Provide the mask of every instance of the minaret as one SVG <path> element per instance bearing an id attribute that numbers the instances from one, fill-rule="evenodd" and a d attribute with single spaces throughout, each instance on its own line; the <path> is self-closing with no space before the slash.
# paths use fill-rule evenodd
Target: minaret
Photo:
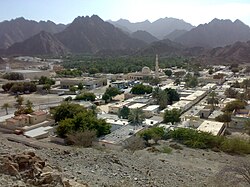
<path id="1" fill-rule="evenodd" d="M 158 54 L 156 54 L 155 68 L 155 78 L 159 78 L 159 65 L 158 58 Z"/>

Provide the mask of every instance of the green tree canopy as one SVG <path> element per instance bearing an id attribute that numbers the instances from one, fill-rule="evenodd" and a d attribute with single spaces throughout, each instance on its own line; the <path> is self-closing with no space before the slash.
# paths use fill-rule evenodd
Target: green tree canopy
<path id="1" fill-rule="evenodd" d="M 140 84 L 136 84 L 138 85 L 133 86 L 131 90 L 131 93 L 134 94 L 140 95 L 144 94 L 148 94 L 152 93 L 153 88 L 151 86 Z"/>
<path id="2" fill-rule="evenodd" d="M 109 134 L 111 126 L 108 124 L 107 124 L 105 120 L 101 119 L 97 119 L 97 118 L 93 113 L 91 110 L 85 110 L 77 114 L 72 118 L 68 118 L 60 121 L 57 129 L 57 133 L 60 137 L 64 138 L 68 136 L 67 135 L 72 133 L 75 132 L 83 132 L 86 130 L 92 130 L 96 131 L 97 138 L 103 135 Z"/>
<path id="3" fill-rule="evenodd" d="M 216 93 L 213 91 L 209 94 L 209 95 L 207 99 L 207 103 L 211 105 L 212 110 L 216 109 L 215 108 L 215 105 L 218 105 L 219 104 L 219 100 Z"/>
<path id="4" fill-rule="evenodd" d="M 82 94 L 76 96 L 75 100 L 80 100 L 91 101 L 95 101 L 96 97 L 94 93 L 88 92 L 86 92 Z"/>
<path id="5" fill-rule="evenodd" d="M 138 108 L 131 110 L 129 115 L 128 118 L 129 122 L 131 122 L 131 124 L 136 125 L 141 125 L 143 121 L 145 118 L 145 117 L 142 110 Z"/>
<path id="6" fill-rule="evenodd" d="M 223 109 L 224 112 L 233 112 L 234 110 L 243 109 L 244 109 L 247 104 L 246 103 L 246 102 L 238 100 L 233 101 L 228 103 L 227 104 Z"/>
<path id="7" fill-rule="evenodd" d="M 169 77 L 171 77 L 172 73 L 173 74 L 172 70 L 165 70 L 165 74 Z"/>
<path id="8" fill-rule="evenodd" d="M 130 110 L 127 106 L 123 106 L 123 108 L 119 110 L 118 114 L 119 118 L 126 119 L 128 119 L 129 113 L 130 115 Z"/>
<path id="9" fill-rule="evenodd" d="M 86 109 L 78 104 L 71 103 L 67 102 L 63 102 L 62 104 L 52 109 L 51 112 L 53 115 L 56 122 L 59 122 L 67 118 L 72 118 L 77 114 L 81 112 L 86 110 Z"/>
<path id="10" fill-rule="evenodd" d="M 164 128 L 162 127 L 154 127 L 147 129 L 141 132 L 140 135 L 145 141 L 151 140 L 152 139 L 157 143 L 158 140 L 163 139 L 163 138 L 165 134 Z"/>
<path id="11" fill-rule="evenodd" d="M 176 122 L 180 122 L 181 118 L 180 120 L 181 113 L 180 110 L 176 109 L 171 109 L 173 110 L 166 110 L 164 114 L 164 123 L 168 123 L 170 122 L 173 126 Z"/>

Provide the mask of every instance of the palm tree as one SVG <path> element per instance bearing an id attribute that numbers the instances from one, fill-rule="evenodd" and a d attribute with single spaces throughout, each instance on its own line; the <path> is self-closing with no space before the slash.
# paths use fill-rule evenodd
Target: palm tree
<path id="1" fill-rule="evenodd" d="M 215 105 L 219 104 L 219 99 L 218 101 L 217 95 L 213 90 L 209 95 L 209 97 L 207 99 L 207 103 L 211 105 L 212 110 L 216 109 L 215 108 Z"/>
<path id="2" fill-rule="evenodd" d="M 16 96 L 17 108 L 18 109 L 20 109 L 23 104 L 24 98 L 22 96 L 18 95 Z"/>
<path id="3" fill-rule="evenodd" d="M 137 126 L 141 125 L 143 121 L 145 118 L 143 114 L 143 111 L 141 109 L 137 108 L 132 110 L 131 110 L 129 115 L 128 118 L 129 122 L 135 126 Z"/>
<path id="4" fill-rule="evenodd" d="M 6 113 L 7 116 L 8 114 L 8 108 L 10 108 L 10 105 L 8 103 L 4 103 L 1 108 L 1 109 L 5 109 Z"/>
<path id="5" fill-rule="evenodd" d="M 26 113 L 32 113 L 33 111 L 32 107 L 33 109 L 33 103 L 29 100 L 27 100 L 25 105 L 26 107 L 25 111 L 26 109 Z"/>

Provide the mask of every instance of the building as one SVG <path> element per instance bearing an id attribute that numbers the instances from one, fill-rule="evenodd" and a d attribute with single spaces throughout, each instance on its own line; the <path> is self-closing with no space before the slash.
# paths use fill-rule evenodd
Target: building
<path id="1" fill-rule="evenodd" d="M 98 87 L 106 86 L 107 84 L 107 79 L 105 78 L 99 78 L 89 77 L 85 77 L 83 78 L 62 78 L 60 81 L 60 87 L 63 89 L 69 89 L 70 87 L 77 86 L 81 83 L 85 88 L 90 89 L 94 89 Z"/>
<path id="2" fill-rule="evenodd" d="M 128 73 L 127 75 L 124 75 L 124 79 L 133 80 L 141 80 L 153 78 L 160 78 L 160 80 L 163 76 L 163 78 L 166 77 L 164 72 L 160 71 L 159 68 L 158 55 L 156 55 L 155 66 L 155 71 L 151 71 L 151 69 L 150 68 L 146 66 L 142 68 L 141 72 Z"/>
<path id="3" fill-rule="evenodd" d="M 159 110 L 159 105 L 151 105 L 147 106 L 147 107 L 143 109 L 143 112 L 146 118 L 152 117 L 153 116 L 157 114 Z"/>
<path id="4" fill-rule="evenodd" d="M 197 128 L 197 130 L 205 132 L 207 132 L 211 133 L 211 134 L 216 136 L 219 135 L 223 135 L 226 128 L 225 124 L 221 122 L 214 121 L 210 121 L 206 120 Z"/>
<path id="5" fill-rule="evenodd" d="M 6 119 L 0 123 L 0 129 L 5 132 L 9 132 L 12 133 L 16 131 L 20 131 L 23 132 L 27 131 L 40 127 L 44 127 L 48 126 L 53 125 L 55 121 L 51 119 L 48 119 L 47 113 L 46 112 L 41 110 L 42 111 L 36 111 L 30 114 L 24 114 L 16 116 L 13 116 L 7 119 Z"/>

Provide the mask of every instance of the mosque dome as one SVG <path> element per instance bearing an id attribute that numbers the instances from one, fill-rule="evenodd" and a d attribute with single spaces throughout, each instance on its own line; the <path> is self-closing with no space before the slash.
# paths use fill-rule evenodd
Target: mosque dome
<path id="1" fill-rule="evenodd" d="M 145 66 L 145 67 L 142 68 L 142 73 L 145 74 L 150 74 L 151 72 L 150 68 Z"/>

